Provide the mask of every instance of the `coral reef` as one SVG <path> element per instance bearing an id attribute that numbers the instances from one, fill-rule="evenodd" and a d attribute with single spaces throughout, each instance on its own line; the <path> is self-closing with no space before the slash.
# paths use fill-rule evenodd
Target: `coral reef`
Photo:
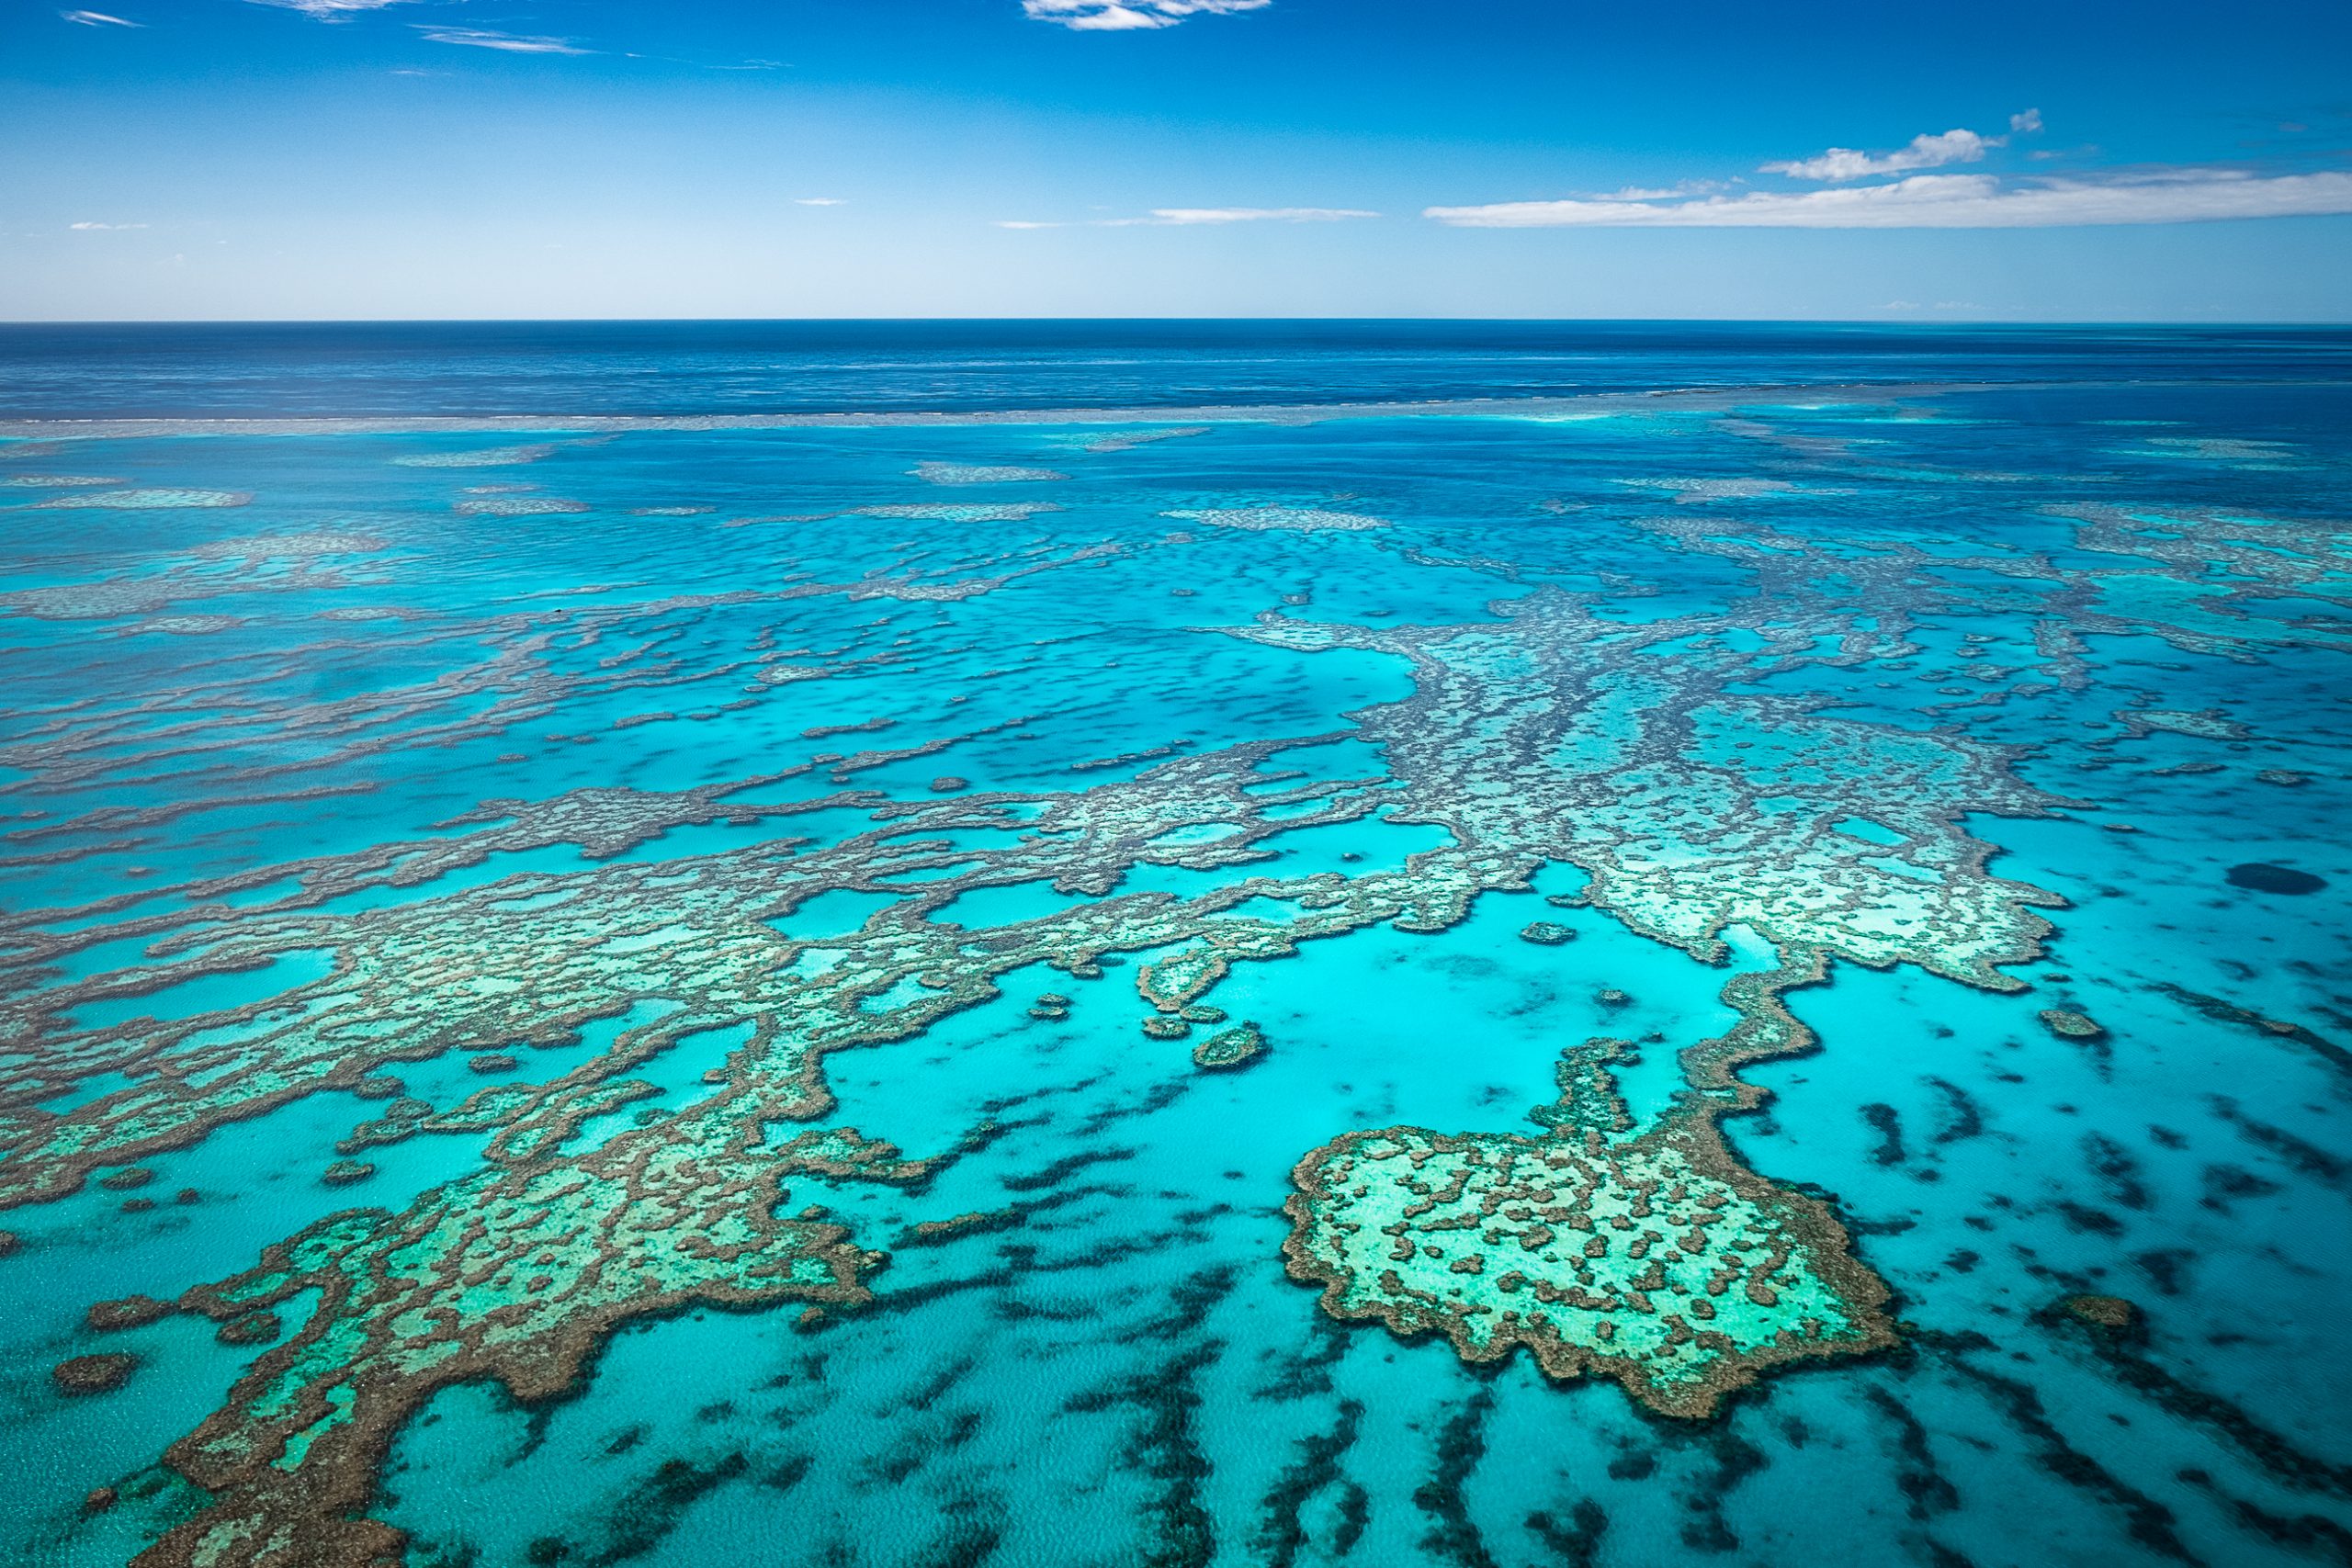
<path id="1" fill-rule="evenodd" d="M 67 1394 L 83 1395 L 114 1392 L 126 1383 L 139 1364 L 137 1357 L 121 1352 L 78 1356 L 58 1363 L 51 1371 L 51 1380 L 60 1392 Z"/>
<path id="2" fill-rule="evenodd" d="M 912 1153 L 835 1124 L 835 1054 L 905 1042 L 996 1002 L 1041 1024 L 1035 1073 L 1083 1025 L 1182 1075 L 1182 1058 L 1069 993 L 1127 963 L 1143 1033 L 1219 1072 L 1265 1061 L 1264 1017 L 1287 1042 L 1272 1066 L 1215 1089 L 1245 1098 L 1292 1064 L 1289 1024 L 1234 975 L 1373 930 L 1453 942 L 1475 912 L 1518 908 L 1495 931 L 1548 950 L 1579 933 L 1527 908 L 1577 908 L 1586 946 L 1515 959 L 1566 974 L 1610 920 L 1689 963 L 1734 1021 L 1681 1051 L 1672 1102 L 1637 1121 L 1616 1086 L 1625 1048 L 1598 1040 L 1565 1052 L 1556 1099 L 1518 1130 L 1307 1126 L 1288 1199 L 1287 1270 L 1317 1289 L 1329 1321 L 1439 1336 L 1474 1362 L 1525 1350 L 1551 1378 L 1606 1377 L 1657 1413 L 1696 1419 L 1765 1372 L 1893 1345 L 1888 1293 L 1826 1201 L 1747 1167 L 1722 1126 L 1763 1100 L 1740 1069 L 1814 1043 L 1789 999 L 1847 964 L 2017 993 L 2059 896 L 1993 873 L 1989 823 L 2084 807 L 2019 776 L 2027 753 L 1956 721 L 1958 710 L 2087 686 L 2086 637 L 2130 637 L 2233 660 L 2278 646 L 2352 647 L 2337 626 L 2267 619 L 2265 596 L 2346 604 L 2340 530 L 2222 513 L 2068 508 L 2041 517 L 2071 552 L 1822 536 L 1730 515 L 1735 501 L 1788 517 L 1816 487 L 1722 478 L 1634 482 L 1678 503 L 1625 525 L 1658 574 L 1733 586 L 1673 593 L 1586 559 L 1544 577 L 1403 520 L 1314 507 L 1200 506 L 1163 513 L 1244 558 L 1237 581 L 1145 582 L 1150 615 L 1200 616 L 1182 637 L 1312 682 L 1342 666 L 1386 671 L 1378 697 L 1286 733 L 1136 725 L 1116 668 L 1071 674 L 1048 716 L 987 701 L 999 657 L 1063 658 L 1057 636 L 962 662 L 933 658 L 948 626 L 1177 541 L 1140 506 L 1128 541 L 1044 537 L 1046 506 L 884 502 L 734 520 L 728 541 L 787 544 L 825 518 L 865 539 L 928 522 L 990 543 L 776 568 L 761 582 L 685 593 L 582 582 L 454 613 L 394 602 L 385 523 L 319 516 L 189 545 L 95 580 L 25 581 L 0 599 L 28 623 L 103 621 L 107 637 L 212 631 L 179 683 L 29 705 L 0 739 L 12 863 L 110 868 L 83 902 L 0 919 L 0 1210 L 145 1187 L 176 1153 L 305 1100 L 345 1107 L 297 1171 L 313 1217 L 226 1280 L 128 1280 L 85 1317 L 95 1334 L 193 1313 L 251 1359 L 222 1404 L 166 1456 L 205 1495 L 141 1562 L 289 1568 L 397 1558 L 399 1532 L 366 1515 L 396 1433 L 442 1389 L 489 1381 L 528 1401 L 571 1392 L 620 1325 L 703 1307 L 838 1320 L 885 1290 L 884 1255 L 1029 1224 L 1035 1201 L 858 1232 L 827 1207 L 844 1190 L 912 1200 L 993 1131 Z M 306 837 L 301 814 L 454 753 L 517 760 L 526 745 L 588 760 L 377 843 Z M 1361 549 L 1386 567 L 1476 571 L 1509 597 L 1429 612 L 1390 580 L 1398 608 L 1329 613 L 1314 561 Z M 2227 713 L 2102 694 L 2106 729 L 2246 746 L 2263 738 Z M 1136 1393 L 1170 1469 L 1169 1537 L 1192 1540 L 1185 1374 Z M 242 493 L 58 480 L 46 506 L 153 510 L 242 504 Z M 266 823 L 251 863 L 168 861 L 188 818 L 234 808 Z M 493 486 L 430 499 L 431 518 L 571 516 L 593 505 Z M 1959 645 L 1925 705 L 1871 708 L 1858 677 L 1910 667 L 1936 637 Z M 796 702 L 876 672 L 968 708 Z M 1559 995 L 1636 1018 L 1665 988 L 1581 973 Z M 424 1185 L 383 1177 L 433 1136 L 468 1139 L 460 1175 Z M 621 525 L 709 510 L 597 501 L 591 522 L 683 540 L 712 525 Z M 2014 647 L 1948 638 L 1943 621 L 2029 602 Z M 924 463 L 914 478 L 944 485 L 1060 480 L 1053 469 Z M 557 446 L 390 457 L 416 470 L 541 462 Z M 118 1387 L 137 1361 L 113 1353 L 62 1362 L 60 1389 Z M 2269 895 L 2319 890 L 2315 873 L 2250 863 L 2227 880 Z M 2211 1014 L 2327 1053 L 2311 1032 L 2200 998 Z M 2131 1309 L 2078 1294 L 2071 1318 L 2120 1330 Z M 742 746 L 675 739 L 748 710 Z M 1095 436 L 1088 453 L 1202 432 L 1186 426 Z M 2071 1005 L 2040 1013 L 2061 1037 L 2106 1034 Z M 835 895 L 867 900 L 846 931 L 810 920 Z M 292 631 L 265 613 L 306 595 L 329 607 Z M 1321 828 L 1354 845 L 1331 859 L 1288 852 Z M 1383 862 L 1363 841 L 1407 829 L 1418 847 Z M 1354 760 L 1328 777 L 1306 755 L 1345 741 Z M 804 638 L 793 616 L 839 612 Z"/>
<path id="3" fill-rule="evenodd" d="M 1267 1049 L 1262 1034 L 1256 1023 L 1245 1022 L 1211 1036 L 1193 1048 L 1192 1057 L 1195 1066 L 1207 1069 L 1229 1069 L 1242 1066 L 1258 1058 Z"/>

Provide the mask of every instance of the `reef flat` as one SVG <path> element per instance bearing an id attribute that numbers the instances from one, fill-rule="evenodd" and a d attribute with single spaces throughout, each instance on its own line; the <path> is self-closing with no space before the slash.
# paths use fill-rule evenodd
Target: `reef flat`
<path id="1" fill-rule="evenodd" d="M 2352 1370 L 2318 1308 L 2346 1289 L 2347 941 L 2352 443 L 2341 389 L 2081 385 L 1736 390 L 1533 406 L 967 418 L 13 426 L 0 447 L 7 702 L 0 759 L 0 1397 L 33 1473 L 0 1506 L 0 1540 L 25 1562 L 305 1568 L 332 1562 L 1650 1562 L 1642 1542 L 1792 1563 L 1846 1540 L 1895 1561 L 2312 1562 L 2352 1542 Z"/>
<path id="2" fill-rule="evenodd" d="M 1328 1284 L 1323 1304 L 1340 1318 L 1377 1318 L 1400 1333 L 1441 1332 L 1470 1360 L 1489 1360 L 1524 1344 L 1546 1374 L 1566 1380 L 1591 1371 L 1616 1378 L 1635 1399 L 1664 1414 L 1703 1418 L 1763 1368 L 1804 1357 L 1869 1352 L 1893 1344 L 1881 1283 L 1845 1255 L 1846 1238 L 1819 1203 L 1757 1180 L 1688 1117 L 1665 1119 L 1639 1139 L 1623 1136 L 1631 1122 L 1610 1086 L 1606 1066 L 1623 1043 L 1603 1042 L 1567 1069 L 1595 1081 L 1569 1087 L 1545 1136 L 1439 1134 L 1411 1127 L 1349 1133 L 1301 1160 L 1288 1208 L 1297 1226 L 1286 1247 L 1295 1275 Z"/>

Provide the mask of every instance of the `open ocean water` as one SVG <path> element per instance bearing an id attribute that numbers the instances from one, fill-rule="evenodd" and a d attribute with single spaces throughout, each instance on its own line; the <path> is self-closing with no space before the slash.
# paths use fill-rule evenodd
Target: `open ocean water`
<path id="1" fill-rule="evenodd" d="M 2352 1562 L 2352 333 L 2322 330 L 1119 322 L 0 328 L 0 1561 L 48 1565 L 1002 1565 L 2295 1564 Z"/>

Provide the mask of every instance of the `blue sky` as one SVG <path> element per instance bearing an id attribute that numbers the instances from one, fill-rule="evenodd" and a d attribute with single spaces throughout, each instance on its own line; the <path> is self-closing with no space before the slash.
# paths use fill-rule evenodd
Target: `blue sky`
<path id="1" fill-rule="evenodd" d="M 2326 2 L 1762 6 L 1570 0 L 103 0 L 99 10 L 0 0 L 0 319 L 627 316 L 1292 315 L 2255 321 L 2352 319 L 2352 6 Z"/>

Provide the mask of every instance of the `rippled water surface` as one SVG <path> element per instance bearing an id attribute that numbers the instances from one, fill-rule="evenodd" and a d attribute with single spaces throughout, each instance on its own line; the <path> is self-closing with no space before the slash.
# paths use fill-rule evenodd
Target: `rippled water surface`
<path id="1" fill-rule="evenodd" d="M 0 1559 L 46 1564 L 1442 1564 L 2322 1562 L 2352 1548 L 2352 1359 L 2346 1356 L 2352 817 L 2352 404 L 2341 333 L 1121 324 L 0 330 L 0 1416 L 12 1434 Z M 996 411 L 991 422 L 743 428 L 762 414 Z"/>
<path id="2" fill-rule="evenodd" d="M 615 322 L 82 325 L 0 324 L 0 419 L 317 415 L 706 415 L 1407 401 L 1652 391 L 1656 389 L 1918 381 L 2307 380 L 2352 378 L 2352 330 L 2270 327 L 1894 327 L 1816 322 L 1149 321 Z"/>

